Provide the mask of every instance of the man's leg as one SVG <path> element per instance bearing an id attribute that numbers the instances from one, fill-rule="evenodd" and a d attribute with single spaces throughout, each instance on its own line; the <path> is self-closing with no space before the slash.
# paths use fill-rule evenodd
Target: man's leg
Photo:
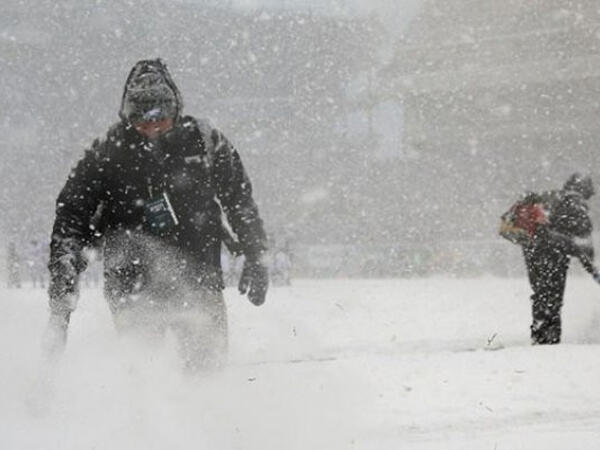
<path id="1" fill-rule="evenodd" d="M 543 287 L 541 284 L 543 278 L 542 257 L 536 255 L 534 249 L 530 247 L 524 247 L 523 251 L 529 282 L 533 292 L 530 298 L 532 309 L 532 324 L 530 325 L 531 339 L 531 343 L 535 345 L 542 343 L 543 337 L 543 329 L 545 326 L 545 317 L 544 313 L 545 309 L 544 292 Z"/>
<path id="2" fill-rule="evenodd" d="M 536 273 L 535 281 L 532 286 L 534 293 L 531 298 L 532 300 L 532 310 L 533 322 L 531 326 L 531 336 L 533 344 L 559 344 L 561 337 L 561 312 L 566 282 L 566 277 L 568 266 L 568 261 L 564 258 L 553 258 L 550 254 L 536 262 Z"/>
<path id="3" fill-rule="evenodd" d="M 549 275 L 549 293 L 547 305 L 550 317 L 548 322 L 547 339 L 548 343 L 553 344 L 560 343 L 562 330 L 561 321 L 561 310 L 562 310 L 568 267 L 568 259 L 563 258 L 556 260 L 556 265 L 553 266 Z"/>
<path id="4" fill-rule="evenodd" d="M 137 287 L 144 287 L 141 283 L 132 285 L 132 281 L 122 273 L 117 271 L 105 270 L 104 296 L 108 303 L 117 332 L 121 335 L 134 335 L 138 338 L 154 343 L 163 338 L 168 324 L 167 313 L 155 303 L 151 292 L 144 290 L 138 290 Z"/>
<path id="5" fill-rule="evenodd" d="M 186 370 L 194 373 L 202 370 L 222 367 L 226 361 L 228 348 L 228 335 L 227 312 L 222 292 L 203 289 L 190 294 L 190 300 L 175 314 L 172 327 L 177 338 L 181 355 L 183 359 Z"/>

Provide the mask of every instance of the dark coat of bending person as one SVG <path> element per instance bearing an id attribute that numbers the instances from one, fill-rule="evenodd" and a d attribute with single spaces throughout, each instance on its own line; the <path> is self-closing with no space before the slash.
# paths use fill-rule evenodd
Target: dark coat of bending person
<path id="1" fill-rule="evenodd" d="M 574 174 L 567 181 L 561 190 L 548 192 L 544 194 L 552 206 L 548 226 L 541 227 L 530 244 L 523 247 L 524 256 L 533 293 L 531 297 L 533 321 L 531 327 L 532 344 L 558 344 L 561 338 L 561 312 L 568 268 L 571 256 L 578 258 L 586 269 L 598 282 L 598 274 L 593 264 L 594 254 L 591 238 L 592 224 L 588 211 L 587 201 L 594 193 L 591 177 Z"/>
<path id="2" fill-rule="evenodd" d="M 222 294 L 223 284 L 220 257 L 225 228 L 223 221 L 227 220 L 245 257 L 239 288 L 257 306 L 264 302 L 268 284 L 267 270 L 261 259 L 267 247 L 263 224 L 252 195 L 252 186 L 238 153 L 224 135 L 204 121 L 182 115 L 183 104 L 180 93 L 161 60 L 142 60 L 134 66 L 126 82 L 119 114 L 121 120 L 111 127 L 104 139 L 95 141 L 72 171 L 58 198 L 51 243 L 49 300 L 51 312 L 50 328 L 61 330 L 55 340 L 64 341 L 69 318 L 76 306 L 78 295 L 78 276 L 86 268 L 85 247 L 95 246 L 103 249 L 105 294 L 118 330 L 141 327 L 159 333 L 171 327 L 178 336 L 186 366 L 194 367 L 219 358 L 225 353 L 227 342 L 227 318 Z"/>

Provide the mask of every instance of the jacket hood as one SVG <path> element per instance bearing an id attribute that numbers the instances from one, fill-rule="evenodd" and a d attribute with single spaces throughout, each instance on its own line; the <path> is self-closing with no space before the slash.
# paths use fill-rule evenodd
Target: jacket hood
<path id="1" fill-rule="evenodd" d="M 131 70 L 126 80 L 119 112 L 119 117 L 124 121 L 130 122 L 134 120 L 159 120 L 169 117 L 176 120 L 180 117 L 183 106 L 183 102 L 180 92 L 168 71 L 165 63 L 161 59 L 139 60 Z"/>
<path id="2" fill-rule="evenodd" d="M 582 195 L 586 200 L 593 196 L 595 192 L 591 177 L 588 175 L 583 175 L 579 173 L 573 173 L 568 179 L 565 183 L 563 190 L 568 191 L 576 192 Z"/>

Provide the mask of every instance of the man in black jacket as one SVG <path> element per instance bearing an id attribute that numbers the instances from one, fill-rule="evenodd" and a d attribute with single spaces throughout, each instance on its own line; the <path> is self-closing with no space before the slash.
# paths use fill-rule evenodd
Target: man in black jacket
<path id="1" fill-rule="evenodd" d="M 238 289 L 256 305 L 264 303 L 268 284 L 267 270 L 261 259 L 266 249 L 266 237 L 257 207 L 252 196 L 252 187 L 238 153 L 223 135 L 207 123 L 181 114 L 183 105 L 180 93 L 162 60 L 142 60 L 134 66 L 126 81 L 119 114 L 121 120 L 109 130 L 105 139 L 96 141 L 72 171 L 57 200 L 56 215 L 51 241 L 49 302 L 51 311 L 48 346 L 59 349 L 66 338 L 66 329 L 78 297 L 78 276 L 86 267 L 84 248 L 103 245 L 104 257 L 105 294 L 118 329 L 128 329 L 133 325 L 160 332 L 169 327 L 178 335 L 186 365 L 192 367 L 202 365 L 206 359 L 216 360 L 225 351 L 227 333 L 220 254 L 225 227 L 223 221 L 225 215 L 246 258 Z"/>
<path id="2" fill-rule="evenodd" d="M 523 246 L 529 279 L 533 292 L 531 297 L 533 321 L 531 327 L 532 344 L 556 344 L 560 342 L 561 334 L 561 312 L 568 268 L 571 256 L 578 257 L 586 269 L 598 281 L 599 276 L 593 265 L 593 247 L 591 239 L 592 225 L 588 212 L 587 200 L 595 193 L 591 178 L 575 173 L 567 181 L 562 190 L 549 192 L 542 194 L 550 208 L 549 223 L 538 230 L 530 244 Z"/>

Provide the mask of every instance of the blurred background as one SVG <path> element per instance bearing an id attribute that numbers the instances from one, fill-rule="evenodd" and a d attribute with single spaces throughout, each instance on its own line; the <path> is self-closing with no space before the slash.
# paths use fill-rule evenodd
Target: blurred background
<path id="1" fill-rule="evenodd" d="M 596 1 L 523 0 L 362 0 L 346 1 L 256 0 L 202 1 L 4 0 L 0 8 L 0 209 L 0 250 L 5 256 L 11 243 L 19 249 L 49 242 L 56 197 L 73 165 L 96 137 L 101 137 L 116 120 L 125 77 L 137 59 L 163 57 L 183 94 L 186 114 L 208 118 L 238 147 L 254 185 L 255 195 L 274 248 L 285 248 L 293 262 L 293 276 L 328 277 L 404 277 L 443 274 L 466 276 L 485 274 L 525 275 L 518 248 L 497 236 L 499 217 L 523 191 L 559 188 L 573 171 L 589 172 L 599 184 L 600 52 L 600 7 Z M 590 205 L 596 224 L 600 226 L 600 198 L 593 197 Z"/>

